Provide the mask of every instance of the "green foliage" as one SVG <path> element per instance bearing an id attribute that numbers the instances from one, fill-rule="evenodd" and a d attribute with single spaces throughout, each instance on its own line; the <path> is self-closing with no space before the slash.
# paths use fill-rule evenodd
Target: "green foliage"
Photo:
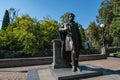
<path id="1" fill-rule="evenodd" d="M 100 15 L 96 16 L 98 24 L 99 23 L 103 23 L 107 25 L 110 25 L 111 21 L 113 18 L 114 17 L 112 9 L 113 7 L 112 0 L 104 0 L 101 4 L 101 6 L 99 10 L 99 14 Z"/>
<path id="2" fill-rule="evenodd" d="M 114 17 L 115 16 L 120 16 L 120 11 L 119 13 L 120 7 L 120 1 L 118 0 L 112 0 L 113 8 Z"/>
<path id="3" fill-rule="evenodd" d="M 87 49 L 81 50 L 80 54 L 83 55 L 87 55 L 96 54 L 100 54 L 100 53 L 99 49 L 91 48 Z"/>
<path id="4" fill-rule="evenodd" d="M 106 52 L 107 50 L 107 54 L 114 53 L 116 53 L 118 50 L 120 53 L 120 48 L 113 47 L 107 48 Z"/>
<path id="5" fill-rule="evenodd" d="M 120 58 L 120 51 L 117 51 L 115 55 L 114 53 L 114 57 Z"/>
<path id="6" fill-rule="evenodd" d="M 113 38 L 113 44 L 116 45 L 117 43 L 116 42 L 120 41 L 120 8 L 119 10 L 120 6 L 120 1 L 118 0 L 112 0 L 113 5 L 113 9 L 114 17 L 110 26 L 110 32 Z"/>
<path id="7" fill-rule="evenodd" d="M 24 53 L 26 52 L 20 51 L 14 51 L 4 50 L 0 50 L 0 59 L 3 58 L 1 59 L 8 58 L 18 58 L 31 57 L 33 55 L 29 54 Z"/>
<path id="8" fill-rule="evenodd" d="M 0 30 L 0 43 L 3 48 L 8 50 L 15 51 L 23 51 L 27 54 L 31 54 L 32 56 L 36 54 L 39 51 L 43 49 L 52 47 L 52 41 L 51 43 L 52 39 L 59 37 L 58 36 L 58 31 L 57 31 L 59 27 L 59 25 L 56 20 L 45 19 L 40 21 L 36 20 L 38 19 L 32 18 L 28 15 L 23 15 L 20 17 L 16 17 L 15 22 L 14 22 L 7 27 L 6 30 Z M 13 54 L 16 55 L 17 55 L 17 53 Z"/>
<path id="9" fill-rule="evenodd" d="M 100 42 L 102 40 L 100 38 L 101 37 L 101 33 L 102 31 L 99 29 L 99 27 L 98 28 L 95 22 L 91 22 L 88 28 L 87 27 L 86 34 L 90 41 L 94 42 L 92 43 L 93 44 L 93 47 L 96 47 L 99 48 Z M 100 31 L 101 31 L 101 32 Z M 100 33 L 99 32 L 100 32 Z"/>
<path id="10" fill-rule="evenodd" d="M 2 29 L 4 29 L 4 31 L 10 22 L 9 13 L 7 9 L 5 12 L 5 13 L 2 24 Z"/>
<path id="11" fill-rule="evenodd" d="M 105 36 L 105 38 L 106 44 L 110 46 L 111 45 L 113 40 L 110 30 L 110 25 L 112 22 L 113 17 L 114 19 L 113 8 L 112 0 L 104 0 L 101 4 L 101 6 L 99 10 L 99 14 L 100 15 L 96 16 L 96 21 L 97 19 L 98 24 L 103 23 L 105 24 L 105 30 L 104 28 L 105 32 L 104 30 Z M 98 27 L 99 27 L 99 26 L 98 25 Z M 99 33 L 100 35 L 100 32 Z M 100 37 L 100 36 L 99 35 L 99 37 Z"/>
<path id="12" fill-rule="evenodd" d="M 62 24 L 65 23 L 69 22 L 68 21 L 68 18 L 69 12 L 66 12 L 65 14 L 60 17 Z"/>
<path id="13" fill-rule="evenodd" d="M 97 35 L 98 32 L 97 27 L 95 22 L 91 22 L 93 23 L 90 23 L 89 27 L 86 29 L 88 30 L 87 33 L 88 34 L 90 39 L 97 39 L 98 37 L 98 33 Z"/>
<path id="14" fill-rule="evenodd" d="M 85 42 L 86 38 L 85 31 L 82 27 L 83 26 L 79 24 L 78 27 L 79 25 L 81 37 L 82 38 L 82 42 Z"/>
<path id="15" fill-rule="evenodd" d="M 120 14 L 119 10 L 120 6 L 120 1 L 118 0 L 104 0 L 101 4 L 101 6 L 98 12 L 99 12 L 98 16 L 96 16 L 96 20 L 98 24 L 97 26 L 95 22 L 90 23 L 90 24 L 87 29 L 86 31 L 87 35 L 92 42 L 94 47 L 96 47 L 100 46 L 102 41 L 102 28 L 101 30 L 100 25 L 101 23 L 105 24 L 104 30 L 105 44 L 108 46 L 116 46 L 117 44 L 120 40 Z M 96 46 L 97 44 L 98 46 Z"/>
<path id="16" fill-rule="evenodd" d="M 42 27 L 41 28 L 42 37 L 43 43 L 42 41 L 43 45 L 43 49 L 45 49 L 45 46 L 46 48 L 51 46 L 52 44 L 51 43 L 52 39 L 58 38 L 58 29 L 60 26 L 57 21 L 53 20 L 51 20 L 48 18 L 43 18 L 45 19 L 40 21 Z"/>

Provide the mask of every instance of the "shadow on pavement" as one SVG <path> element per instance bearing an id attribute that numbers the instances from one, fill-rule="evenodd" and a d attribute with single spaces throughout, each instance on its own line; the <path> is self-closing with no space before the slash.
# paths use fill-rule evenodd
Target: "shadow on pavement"
<path id="1" fill-rule="evenodd" d="M 81 70 L 85 70 L 96 71 L 100 71 L 104 74 L 102 75 L 105 75 L 118 74 L 120 74 L 120 70 L 115 70 L 107 69 L 99 67 L 91 65 L 80 65 L 79 67 Z M 92 66 L 94 67 L 92 68 L 91 66 Z"/>

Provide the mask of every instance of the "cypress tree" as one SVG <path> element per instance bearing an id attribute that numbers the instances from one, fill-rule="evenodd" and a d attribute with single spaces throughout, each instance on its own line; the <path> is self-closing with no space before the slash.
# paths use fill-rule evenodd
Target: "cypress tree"
<path id="1" fill-rule="evenodd" d="M 2 24 L 2 29 L 4 29 L 5 30 L 10 22 L 9 13 L 7 9 L 5 12 L 5 13 Z"/>

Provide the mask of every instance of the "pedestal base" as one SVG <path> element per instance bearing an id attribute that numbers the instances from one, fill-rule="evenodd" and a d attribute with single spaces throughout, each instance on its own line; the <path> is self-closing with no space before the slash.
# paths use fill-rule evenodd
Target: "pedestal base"
<path id="1" fill-rule="evenodd" d="M 79 79 L 90 77 L 101 75 L 103 73 L 96 71 L 80 71 L 74 72 L 70 69 L 72 68 L 68 68 L 56 69 L 49 68 L 50 71 L 55 79 L 56 80 L 72 80 L 77 79 L 81 78 Z"/>
<path id="2" fill-rule="evenodd" d="M 27 80 L 68 80 L 81 79 L 90 77 L 102 75 L 102 72 L 98 71 L 85 70 L 81 71 L 73 72 L 72 73 L 71 68 L 64 68 L 58 69 L 54 69 L 50 67 L 46 69 L 42 69 L 32 70 L 28 72 L 28 76 Z"/>

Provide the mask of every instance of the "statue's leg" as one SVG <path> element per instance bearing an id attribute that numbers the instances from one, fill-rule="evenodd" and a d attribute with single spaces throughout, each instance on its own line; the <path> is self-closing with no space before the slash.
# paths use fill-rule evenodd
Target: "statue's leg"
<path id="1" fill-rule="evenodd" d="M 72 66 L 72 70 L 73 72 L 77 71 L 77 67 L 78 65 L 76 55 L 75 51 L 73 50 L 71 53 Z"/>
<path id="2" fill-rule="evenodd" d="M 61 58 L 64 59 L 64 42 L 62 40 L 61 45 Z"/>
<path id="3" fill-rule="evenodd" d="M 72 66 L 74 66 L 75 60 L 74 61 L 75 55 L 74 51 L 71 51 L 71 54 Z"/>

